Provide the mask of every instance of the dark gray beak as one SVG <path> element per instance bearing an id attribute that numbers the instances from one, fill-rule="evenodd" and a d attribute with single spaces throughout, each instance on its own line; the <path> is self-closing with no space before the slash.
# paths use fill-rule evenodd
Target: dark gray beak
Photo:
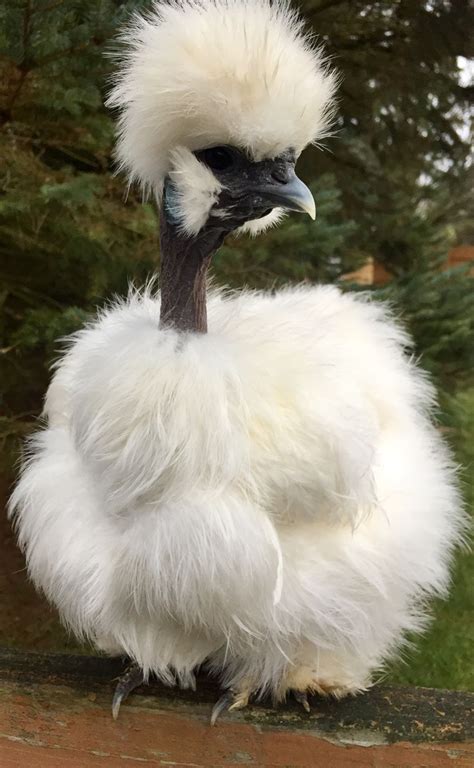
<path id="1" fill-rule="evenodd" d="M 316 207 L 314 199 L 310 190 L 298 177 L 293 169 L 288 169 L 284 179 L 280 181 L 277 177 L 274 181 L 268 182 L 259 187 L 259 192 L 264 200 L 268 202 L 272 207 L 281 207 L 288 210 L 306 213 L 314 220 L 316 217 Z"/>

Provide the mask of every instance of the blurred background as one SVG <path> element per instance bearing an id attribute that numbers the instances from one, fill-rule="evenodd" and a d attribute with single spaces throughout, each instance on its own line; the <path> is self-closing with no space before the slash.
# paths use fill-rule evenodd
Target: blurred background
<path id="1" fill-rule="evenodd" d="M 215 280 L 229 285 L 269 288 L 284 282 L 336 282 L 343 290 L 368 291 L 390 302 L 415 339 L 415 354 L 439 387 L 438 422 L 462 466 L 461 476 L 467 507 L 474 505 L 474 234 L 472 188 L 474 174 L 470 150 L 473 86 L 474 11 L 467 0 L 309 0 L 298 3 L 342 77 L 336 136 L 305 153 L 298 170 L 313 189 L 318 208 L 317 224 L 298 216 L 256 240 L 230 240 L 213 263 Z M 3 510 L 14 477 L 23 437 L 37 427 L 50 367 L 61 350 L 58 339 L 75 330 L 114 293 L 125 293 L 130 280 L 140 284 L 160 267 L 155 210 L 132 191 L 125 200 L 125 180 L 113 176 L 113 116 L 102 107 L 112 63 L 105 53 L 113 48 L 117 31 L 133 9 L 145 9 L 151 3 L 133 0 L 0 0 L 0 644 L 39 650 L 82 651 L 58 624 L 57 617 L 27 582 L 23 562 Z M 435 604 L 432 629 L 386 673 L 391 682 L 474 690 L 474 559 L 461 552 L 456 564 L 450 601 Z"/>

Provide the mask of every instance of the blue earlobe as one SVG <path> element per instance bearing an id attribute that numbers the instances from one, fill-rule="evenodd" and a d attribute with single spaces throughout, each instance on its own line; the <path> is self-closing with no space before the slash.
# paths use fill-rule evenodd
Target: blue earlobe
<path id="1" fill-rule="evenodd" d="M 167 178 L 164 185 L 163 200 L 163 204 L 166 217 L 170 223 L 177 225 L 181 223 L 182 218 L 179 201 L 179 194 L 174 184 Z"/>

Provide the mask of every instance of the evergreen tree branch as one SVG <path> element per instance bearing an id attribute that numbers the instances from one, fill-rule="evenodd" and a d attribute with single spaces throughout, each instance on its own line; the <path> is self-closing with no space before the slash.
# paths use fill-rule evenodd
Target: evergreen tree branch
<path id="1" fill-rule="evenodd" d="M 347 3 L 348 0 L 328 0 L 321 2 L 315 7 L 311 9 L 311 14 L 316 15 L 329 9 L 339 5 Z"/>
<path id="2" fill-rule="evenodd" d="M 22 33 L 22 41 L 23 55 L 22 60 L 17 67 L 19 71 L 19 76 L 15 87 L 7 103 L 6 109 L 2 110 L 0 116 L 0 126 L 5 123 L 11 121 L 13 108 L 20 94 L 30 70 L 29 66 L 27 65 L 28 55 L 27 53 L 31 31 L 31 0 L 27 0 L 24 10 Z"/>
<path id="3" fill-rule="evenodd" d="M 13 91 L 7 103 L 6 109 L 1 111 L 0 116 L 0 126 L 11 121 L 13 108 L 20 94 L 30 70 L 23 67 L 20 71 L 16 86 Z"/>
<path id="4" fill-rule="evenodd" d="M 36 61 L 35 64 L 35 69 L 41 68 L 64 58 L 85 50 L 93 46 L 100 47 L 106 42 L 108 38 L 101 39 L 92 39 L 75 46 L 71 46 L 59 52 L 56 52 Z"/>
<path id="5" fill-rule="evenodd" d="M 64 4 L 64 0 L 54 0 L 54 1 L 44 6 L 32 9 L 32 14 L 40 14 L 48 12 L 55 9 L 60 6 Z"/>
<path id="6" fill-rule="evenodd" d="M 31 17 L 32 13 L 31 4 L 31 0 L 27 0 L 24 13 L 23 26 L 23 34 L 22 38 L 23 48 L 23 62 L 25 62 L 27 58 L 27 52 L 30 34 L 31 28 Z"/>
<path id="7" fill-rule="evenodd" d="M 354 38 L 345 42 L 341 40 L 333 40 L 334 47 L 339 51 L 347 51 L 366 47 L 367 46 L 377 46 L 378 51 L 392 52 L 391 47 L 381 45 L 387 43 L 391 44 L 395 41 L 408 41 L 410 36 L 406 33 L 392 31 L 388 33 L 384 30 L 378 30 L 370 35 Z"/>

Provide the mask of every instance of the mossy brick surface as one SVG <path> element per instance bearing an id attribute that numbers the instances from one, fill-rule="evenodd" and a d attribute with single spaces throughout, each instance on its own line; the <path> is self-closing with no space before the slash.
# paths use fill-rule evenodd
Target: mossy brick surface
<path id="1" fill-rule="evenodd" d="M 309 716 L 291 702 L 274 710 L 268 703 L 256 704 L 243 712 L 224 715 L 214 729 L 208 725 L 212 705 L 220 693 L 217 684 L 205 676 L 199 676 L 197 692 L 167 688 L 155 682 L 137 689 L 123 706 L 116 722 L 111 717 L 110 706 L 115 677 L 124 669 L 124 661 L 96 657 L 38 654 L 2 649 L 0 653 L 0 768 L 76 768 L 148 765 L 194 768 L 226 768 L 232 766 L 250 766 L 254 768 L 418 768 L 472 768 L 474 764 L 474 694 L 437 690 L 379 686 L 362 696 L 339 702 L 317 698 L 312 699 L 312 711 Z"/>

